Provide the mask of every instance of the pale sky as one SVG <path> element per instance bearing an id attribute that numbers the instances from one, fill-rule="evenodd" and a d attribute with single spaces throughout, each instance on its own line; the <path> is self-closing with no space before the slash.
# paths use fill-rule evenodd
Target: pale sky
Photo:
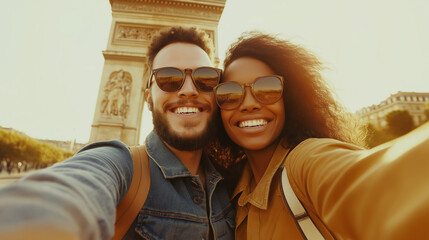
<path id="1" fill-rule="evenodd" d="M 306 0 L 227 0 L 219 26 L 219 56 L 222 60 L 226 49 L 243 31 L 256 30 L 277 34 L 312 51 L 329 68 L 322 73 L 335 90 L 341 102 L 352 112 L 366 106 L 378 103 L 392 94 L 401 91 L 429 92 L 429 1 L 425 0 L 358 0 Z M 59 140 L 70 140 L 75 139 L 79 142 L 88 142 L 104 61 L 101 51 L 106 49 L 111 22 L 111 8 L 108 0 L 77 0 L 69 1 L 47 0 L 21 0 L 17 1 L 5 1 L 0 9 L 0 126 L 15 128 L 32 137 Z M 147 112 L 142 121 L 152 123 Z M 141 140 L 150 129 L 143 129 Z"/>

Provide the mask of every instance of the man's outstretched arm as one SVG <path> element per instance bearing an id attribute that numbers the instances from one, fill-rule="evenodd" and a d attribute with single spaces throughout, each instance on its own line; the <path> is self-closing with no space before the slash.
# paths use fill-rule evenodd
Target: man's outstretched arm
<path id="1" fill-rule="evenodd" d="M 126 146 L 118 141 L 108 141 L 91 144 L 85 147 L 74 156 L 66 161 L 56 164 L 51 167 L 31 173 L 22 179 L 0 189 L 0 236 L 10 239 L 109 239 L 113 235 L 116 206 L 126 193 L 131 183 L 133 171 L 133 165 L 130 153 Z"/>

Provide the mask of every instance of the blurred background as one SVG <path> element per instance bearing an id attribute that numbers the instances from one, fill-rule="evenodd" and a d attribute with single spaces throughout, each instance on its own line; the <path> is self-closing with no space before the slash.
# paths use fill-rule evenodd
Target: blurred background
<path id="1" fill-rule="evenodd" d="M 219 24 L 218 48 L 221 64 L 227 47 L 245 31 L 256 30 L 276 34 L 310 50 L 326 65 L 323 74 L 348 110 L 359 117 L 368 131 L 368 146 L 372 147 L 406 133 L 429 119 L 429 13 L 429 2 L 420 0 L 400 1 L 390 0 L 370 1 L 310 0 L 306 1 L 288 0 L 227 0 Z M 97 98 L 104 61 L 102 51 L 106 49 L 112 19 L 110 2 L 106 0 L 96 0 L 88 1 L 23 0 L 3 2 L 0 12 L 0 166 L 16 164 L 15 173 L 28 164 L 42 162 L 41 167 L 66 158 L 88 142 Z M 153 128 L 150 113 L 144 109 L 140 143 Z"/>

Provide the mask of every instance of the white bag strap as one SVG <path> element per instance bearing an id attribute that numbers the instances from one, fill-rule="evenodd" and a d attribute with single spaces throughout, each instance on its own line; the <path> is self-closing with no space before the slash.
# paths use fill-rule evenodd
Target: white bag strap
<path id="1" fill-rule="evenodd" d="M 284 200 L 289 209 L 293 215 L 296 223 L 302 234 L 304 239 L 313 240 L 323 240 L 325 239 L 319 231 L 311 219 L 306 210 L 297 197 L 292 188 L 288 179 L 286 168 L 283 168 L 281 179 L 281 184 L 283 195 Z"/>

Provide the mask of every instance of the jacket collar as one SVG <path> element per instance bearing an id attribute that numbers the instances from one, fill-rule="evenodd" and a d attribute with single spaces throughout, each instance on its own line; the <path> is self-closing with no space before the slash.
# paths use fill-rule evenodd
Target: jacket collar
<path id="1" fill-rule="evenodd" d="M 284 146 L 287 146 L 283 140 L 277 147 L 265 172 L 259 183 L 256 186 L 252 192 L 251 183 L 253 176 L 249 163 L 247 163 L 243 170 L 243 172 L 238 184 L 232 196 L 233 198 L 242 193 L 238 199 L 238 205 L 242 207 L 249 203 L 253 204 L 254 206 L 264 210 L 266 210 L 268 206 L 270 186 L 273 178 L 278 169 L 280 168 L 289 150 L 290 149 Z"/>
<path id="2" fill-rule="evenodd" d="M 156 133 L 153 130 L 147 137 L 145 141 L 145 145 L 147 150 L 148 155 L 156 164 L 160 169 L 165 179 L 181 177 L 193 176 L 189 171 L 170 149 L 169 149 Z M 208 159 L 204 153 L 201 159 L 200 165 L 201 163 L 206 172 L 218 178 L 222 179 L 221 175 L 217 172 L 212 164 Z"/>

